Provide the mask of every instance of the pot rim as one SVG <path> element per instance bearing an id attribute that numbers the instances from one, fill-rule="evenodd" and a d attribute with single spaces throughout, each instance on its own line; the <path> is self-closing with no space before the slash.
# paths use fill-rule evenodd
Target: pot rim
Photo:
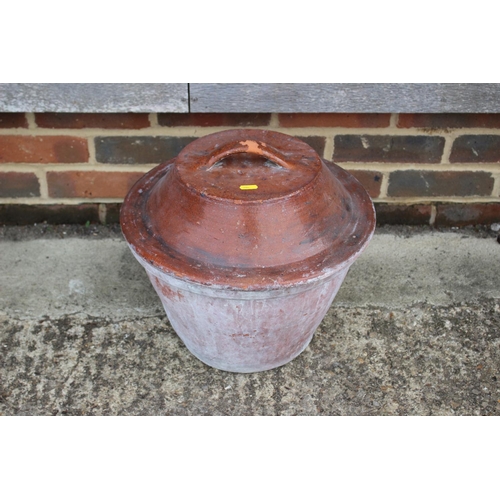
<path id="1" fill-rule="evenodd" d="M 278 298 L 302 293 L 322 285 L 329 280 L 347 273 L 349 267 L 352 262 L 329 275 L 316 277 L 301 283 L 296 283 L 292 286 L 268 287 L 264 289 L 243 289 L 234 287 L 209 285 L 180 278 L 169 272 L 166 272 L 157 267 L 152 265 L 137 254 L 133 248 L 129 245 L 130 250 L 136 259 L 151 277 L 151 275 L 163 282 L 174 288 L 196 294 L 216 298 L 222 298 L 230 300 L 258 300 Z"/>

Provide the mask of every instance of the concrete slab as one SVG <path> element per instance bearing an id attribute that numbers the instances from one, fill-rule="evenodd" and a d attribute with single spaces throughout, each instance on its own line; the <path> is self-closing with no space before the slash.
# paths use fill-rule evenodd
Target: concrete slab
<path id="1" fill-rule="evenodd" d="M 0 232 L 0 414 L 9 415 L 500 415 L 500 247 L 492 234 L 463 231 L 441 233 L 427 230 L 381 230 L 369 248 L 351 270 L 336 299 L 309 347 L 291 363 L 271 371 L 247 375 L 223 372 L 208 367 L 192 356 L 174 333 L 142 268 L 135 261 L 117 231 L 92 231 L 60 227 L 41 235 L 38 229 Z"/>
<path id="2" fill-rule="evenodd" d="M 123 239 L 90 240 L 78 238 L 69 238 L 64 240 L 46 239 L 26 241 L 5 241 L 0 244 L 0 267 L 6 270 L 0 278 L 0 309 L 13 315 L 25 318 L 47 316 L 56 317 L 83 312 L 91 316 L 119 318 L 155 315 L 163 310 L 159 301 L 144 271 L 132 255 Z"/>
<path id="3" fill-rule="evenodd" d="M 425 306 L 393 311 L 377 308 L 331 308 L 308 348 L 291 363 L 270 371 L 251 374 L 235 374 L 212 369 L 199 361 L 189 353 L 163 316 L 115 321 L 81 315 L 23 321 L 0 315 L 0 414 L 9 415 L 500 415 L 500 308 L 498 302 L 491 299 L 480 307 L 462 306 L 447 307 Z"/>
<path id="4" fill-rule="evenodd" d="M 156 315 L 162 311 L 161 304 L 141 267 L 136 261 L 121 237 L 100 239 L 70 237 L 63 239 L 41 239 L 0 242 L 0 310 L 18 317 L 54 317 L 81 312 L 92 316 L 118 319 Z M 352 306 L 403 307 L 422 302 L 434 305 L 446 305 L 473 299 L 500 298 L 500 247 L 493 238 L 479 238 L 461 233 L 426 232 L 407 237 L 396 234 L 376 234 L 367 250 L 352 267 L 333 305 Z"/>

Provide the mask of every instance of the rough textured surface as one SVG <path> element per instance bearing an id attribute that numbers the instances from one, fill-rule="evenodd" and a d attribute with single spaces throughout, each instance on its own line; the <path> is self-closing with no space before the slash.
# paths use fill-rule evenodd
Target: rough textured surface
<path id="1" fill-rule="evenodd" d="M 487 196 L 491 195 L 494 184 L 494 178 L 489 172 L 440 172 L 417 170 L 402 170 L 389 173 L 388 197 L 423 197 L 427 196 L 431 197 L 446 196 Z"/>
<path id="2" fill-rule="evenodd" d="M 375 198 L 380 194 L 381 184 L 382 179 L 383 175 L 381 172 L 375 171 L 352 170 L 348 170 L 350 174 L 357 178 L 359 180 L 370 196 L 370 197 Z"/>
<path id="3" fill-rule="evenodd" d="M 464 206 L 458 206 L 451 204 L 437 204 L 436 225 L 445 226 L 464 226 L 476 223 L 485 224 L 489 225 L 500 222 L 500 203 L 493 203 L 489 204 L 468 204 Z"/>
<path id="4" fill-rule="evenodd" d="M 283 127 L 343 127 L 352 128 L 389 127 L 391 114 L 371 113 L 323 113 L 287 113 L 278 115 L 279 125 Z"/>
<path id="5" fill-rule="evenodd" d="M 342 162 L 346 161 L 369 162 L 406 163 L 439 163 L 443 152 L 444 138 L 433 136 L 410 136 L 370 135 L 336 135 L 334 139 L 334 161 Z"/>
<path id="6" fill-rule="evenodd" d="M 432 209 L 431 205 L 424 205 L 420 204 L 410 205 L 386 204 L 379 203 L 375 205 L 378 225 L 391 224 L 422 225 L 426 225 L 430 224 Z M 457 209 L 460 210 L 461 206 Z"/>
<path id="7" fill-rule="evenodd" d="M 469 162 L 473 163 L 480 162 L 500 162 L 500 136 L 492 135 L 464 135 L 459 137 L 454 141 L 450 156 L 450 162 Z"/>
<path id="8" fill-rule="evenodd" d="M 281 368 L 256 374 L 234 374 L 211 369 L 192 356 L 172 330 L 147 278 L 126 247 L 116 227 L 0 227 L 0 278 L 0 413 L 7 415 L 442 415 L 500 415 L 500 257 L 500 248 L 493 230 L 465 229 L 441 232 L 420 228 L 379 229 L 367 251 L 352 267 L 331 309 L 321 324 L 308 348 L 295 360 Z"/>
<path id="9" fill-rule="evenodd" d="M 158 125 L 171 127 L 186 126 L 190 126 L 215 127 L 219 126 L 230 127 L 253 127 L 269 125 L 271 114 L 269 113 L 176 113 L 160 113 L 158 116 Z"/>
<path id="10" fill-rule="evenodd" d="M 0 113 L 0 128 L 28 128 L 28 123 L 26 118 L 25 113 Z"/>
<path id="11" fill-rule="evenodd" d="M 410 128 L 415 127 L 429 129 L 441 129 L 468 128 L 476 127 L 481 128 L 500 128 L 500 113 L 476 113 L 472 114 L 464 113 L 435 113 L 429 114 L 421 113 L 419 114 L 399 114 L 397 124 L 398 128 Z"/>
<path id="12" fill-rule="evenodd" d="M 40 195 L 40 187 L 38 178 L 34 173 L 14 172 L 0 172 L 0 196 L 9 198 L 10 197 L 32 197 Z"/>
<path id="13" fill-rule="evenodd" d="M 150 126 L 148 114 L 144 113 L 37 113 L 35 116 L 36 125 L 41 128 L 63 129 L 67 128 L 72 129 L 96 128 L 107 129 L 137 129 L 146 128 Z"/>
<path id="14" fill-rule="evenodd" d="M 47 223 L 52 224 L 78 224 L 95 223 L 99 222 L 99 205 L 89 203 L 80 205 L 64 205 L 60 204 L 50 205 L 5 204 L 0 206 L 0 224 L 9 226 L 35 224 Z M 116 214 L 115 204 L 106 204 L 106 211 Z"/>
<path id="15" fill-rule="evenodd" d="M 176 83 L 135 84 L 131 83 L 2 83 L 0 87 L 0 111 L 13 112 L 124 112 L 188 112 L 188 84 Z"/>
<path id="16" fill-rule="evenodd" d="M 307 113 L 311 112 L 380 113 L 396 112 L 403 113 L 436 113 L 457 112 L 487 113 L 500 111 L 500 84 L 428 83 L 362 83 L 292 84 L 288 83 L 258 84 L 253 83 L 239 84 L 194 83 L 190 85 L 191 112 L 278 112 L 283 113 L 298 112 Z"/>
<path id="17" fill-rule="evenodd" d="M 87 140 L 83 138 L 59 136 L 27 136 L 5 135 L 0 137 L 0 163 L 83 163 L 88 161 L 89 157 Z"/>
<path id="18" fill-rule="evenodd" d="M 47 173 L 47 182 L 49 195 L 53 198 L 79 197 L 86 198 L 119 198 L 123 199 L 135 183 L 144 175 L 142 172 L 76 171 L 53 171 Z"/>
<path id="19" fill-rule="evenodd" d="M 234 374 L 209 368 L 191 355 L 163 317 L 129 319 L 120 321 L 77 315 L 55 319 L 45 318 L 23 321 L 0 315 L 1 335 L 1 368 L 0 411 L 6 415 L 337 415 L 500 415 L 500 308 L 498 302 L 491 300 L 473 307 L 464 305 L 447 308 L 424 305 L 405 310 L 332 307 L 308 348 L 295 360 L 281 368 L 256 374 Z"/>
<path id="20" fill-rule="evenodd" d="M 186 112 L 235 112 L 239 113 L 278 112 L 284 113 L 299 112 L 388 113 L 392 112 L 409 113 L 489 113 L 500 112 L 500 85 L 493 83 L 416 83 L 391 83 L 269 84 L 233 84 L 197 83 L 191 84 L 183 83 L 156 83 L 152 84 L 110 83 L 4 83 L 0 85 L 0 111 L 9 112 Z"/>
<path id="21" fill-rule="evenodd" d="M 324 156 L 325 143 L 325 139 L 324 137 L 316 136 L 297 136 L 297 139 L 298 138 L 305 142 L 310 146 L 322 157 Z"/>
<path id="22" fill-rule="evenodd" d="M 192 137 L 144 137 L 122 136 L 112 137 L 99 137 L 95 138 L 96 156 L 97 161 L 102 163 L 121 164 L 157 164 L 177 156 L 182 149 L 195 139 Z"/>
<path id="23" fill-rule="evenodd" d="M 57 316 L 82 313 L 97 317 L 110 317 L 121 319 L 156 315 L 162 311 L 161 304 L 144 271 L 129 250 L 117 226 L 42 226 L 36 228 L 22 227 L 2 227 L 0 233 L 0 269 L 5 270 L 0 276 L 0 309 L 8 314 L 23 317 Z M 351 268 L 334 302 L 345 307 L 408 307 L 423 302 L 437 306 L 447 306 L 480 298 L 500 298 L 500 246 L 495 241 L 496 233 L 461 230 L 441 232 L 422 228 L 406 228 L 404 234 L 396 227 L 392 229 L 379 228 L 365 251 Z"/>

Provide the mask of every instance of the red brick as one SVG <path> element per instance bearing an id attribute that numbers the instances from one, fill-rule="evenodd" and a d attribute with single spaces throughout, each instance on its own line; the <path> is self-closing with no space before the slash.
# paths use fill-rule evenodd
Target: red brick
<path id="1" fill-rule="evenodd" d="M 489 196 L 492 192 L 494 181 L 492 175 L 488 172 L 473 172 L 409 170 L 399 170 L 391 173 L 389 178 L 388 195 L 392 197 L 408 197 L 471 196 Z"/>
<path id="2" fill-rule="evenodd" d="M 402 128 L 418 128 L 441 129 L 466 128 L 500 128 L 500 113 L 494 113 L 469 114 L 465 113 L 445 113 L 441 114 L 399 114 L 397 127 Z"/>
<path id="3" fill-rule="evenodd" d="M 106 223 L 109 224 L 115 224 L 120 222 L 120 212 L 122 204 L 120 203 L 107 203 L 106 206 Z"/>
<path id="4" fill-rule="evenodd" d="M 36 124 L 40 127 L 56 129 L 65 128 L 74 129 L 93 128 L 116 129 L 140 129 L 149 127 L 150 125 L 148 114 L 144 113 L 39 113 L 35 115 Z"/>
<path id="5" fill-rule="evenodd" d="M 172 127 L 177 126 L 201 126 L 206 127 L 215 126 L 240 127 L 263 126 L 269 125 L 271 114 L 267 113 L 160 113 L 158 116 L 159 125 Z"/>
<path id="6" fill-rule="evenodd" d="M 450 156 L 450 162 L 455 163 L 461 162 L 474 163 L 500 162 L 500 136 L 494 135 L 464 135 L 456 138 L 452 146 L 452 150 Z"/>
<path id="7" fill-rule="evenodd" d="M 138 179 L 144 175 L 143 173 L 131 172 L 75 171 L 52 171 L 47 173 L 47 179 L 50 197 L 57 198 L 124 198 L 128 192 Z"/>
<path id="8" fill-rule="evenodd" d="M 0 205 L 0 225 L 29 225 L 42 223 L 55 224 L 84 224 L 88 222 L 95 223 L 99 223 L 99 204 L 65 205 L 34 205 L 12 204 Z"/>
<path id="9" fill-rule="evenodd" d="M 0 113 L 0 128 L 27 128 L 28 124 L 26 116 L 24 113 Z"/>
<path id="10" fill-rule="evenodd" d="M 87 203 L 78 205 L 28 205 L 16 204 L 0 205 L 0 225 L 23 225 L 46 222 L 50 224 L 84 224 L 88 221 L 92 223 L 99 223 L 98 209 L 99 205 L 95 203 Z M 476 224 L 489 224 L 500 221 L 500 203 L 468 204 L 453 203 L 455 204 L 437 204 L 436 226 L 444 227 L 454 226 L 459 227 Z M 432 205 L 403 205 L 376 203 L 377 225 L 393 224 L 416 225 L 429 225 Z M 120 204 L 112 203 L 106 203 L 106 223 L 117 223 L 119 219 Z"/>
<path id="11" fill-rule="evenodd" d="M 397 224 L 412 225 L 422 225 L 429 224 L 431 215 L 432 207 L 431 205 L 405 205 L 385 204 L 375 203 L 377 225 L 382 225 L 386 224 L 393 225 Z"/>
<path id="12" fill-rule="evenodd" d="M 0 163 L 76 163 L 87 162 L 89 158 L 87 140 L 83 138 L 79 138 L 63 136 L 19 136 L 11 135 L 9 136 L 0 136 Z"/>
<path id="13" fill-rule="evenodd" d="M 390 122 L 390 114 L 372 113 L 292 113 L 288 114 L 279 114 L 278 117 L 280 126 L 285 127 L 345 127 L 349 128 L 380 127 L 388 127 Z"/>
<path id="14" fill-rule="evenodd" d="M 310 146 L 317 152 L 320 157 L 323 157 L 326 140 L 326 138 L 325 137 L 317 136 L 310 136 L 303 137 L 301 136 L 296 138 L 300 139 Z"/>
<path id="15" fill-rule="evenodd" d="M 334 139 L 334 161 L 382 162 L 393 163 L 440 163 L 445 141 L 443 137 L 433 136 L 400 136 L 378 135 L 337 135 Z"/>
<path id="16" fill-rule="evenodd" d="M 16 172 L 0 172 L 0 197 L 4 197 L 8 198 L 13 197 L 35 197 L 40 196 L 40 188 L 38 179 L 36 175 L 32 173 Z"/>
<path id="17" fill-rule="evenodd" d="M 112 136 L 108 137 L 95 137 L 96 155 L 97 161 L 101 163 L 122 164 L 158 164 L 169 160 L 178 155 L 182 149 L 195 139 L 194 137 L 138 136 Z"/>
<path id="18" fill-rule="evenodd" d="M 469 225 L 482 224 L 491 224 L 496 222 L 500 222 L 500 203 L 477 203 L 473 204 L 437 204 L 436 226 L 456 226 L 460 227 Z"/>
<path id="19" fill-rule="evenodd" d="M 383 173 L 379 172 L 370 171 L 352 170 L 348 170 L 352 175 L 357 178 L 367 191 L 371 198 L 377 198 L 380 194 L 380 190 Z"/>

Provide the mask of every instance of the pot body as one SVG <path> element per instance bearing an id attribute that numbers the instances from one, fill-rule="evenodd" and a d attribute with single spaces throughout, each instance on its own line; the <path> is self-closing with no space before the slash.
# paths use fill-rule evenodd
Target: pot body
<path id="1" fill-rule="evenodd" d="M 360 183 L 349 173 L 333 163 L 321 159 L 311 147 L 299 139 L 272 131 L 244 129 L 223 131 L 197 139 L 184 148 L 178 156 L 150 171 L 134 185 L 127 196 L 121 210 L 122 231 L 133 253 L 145 269 L 162 302 L 172 326 L 190 351 L 204 363 L 222 370 L 247 373 L 271 369 L 289 362 L 305 349 L 332 302 L 349 268 L 368 244 L 375 227 L 375 212 L 370 198 Z"/>
<path id="2" fill-rule="evenodd" d="M 152 284 L 159 296 L 172 326 L 190 352 L 207 365 L 226 371 L 244 373 L 258 372 L 275 368 L 285 364 L 300 354 L 309 344 L 316 329 L 326 314 L 348 271 L 348 266 L 327 277 L 290 288 L 251 291 L 231 289 L 215 289 L 209 286 L 182 281 L 153 267 L 133 252 L 145 269 Z"/>

